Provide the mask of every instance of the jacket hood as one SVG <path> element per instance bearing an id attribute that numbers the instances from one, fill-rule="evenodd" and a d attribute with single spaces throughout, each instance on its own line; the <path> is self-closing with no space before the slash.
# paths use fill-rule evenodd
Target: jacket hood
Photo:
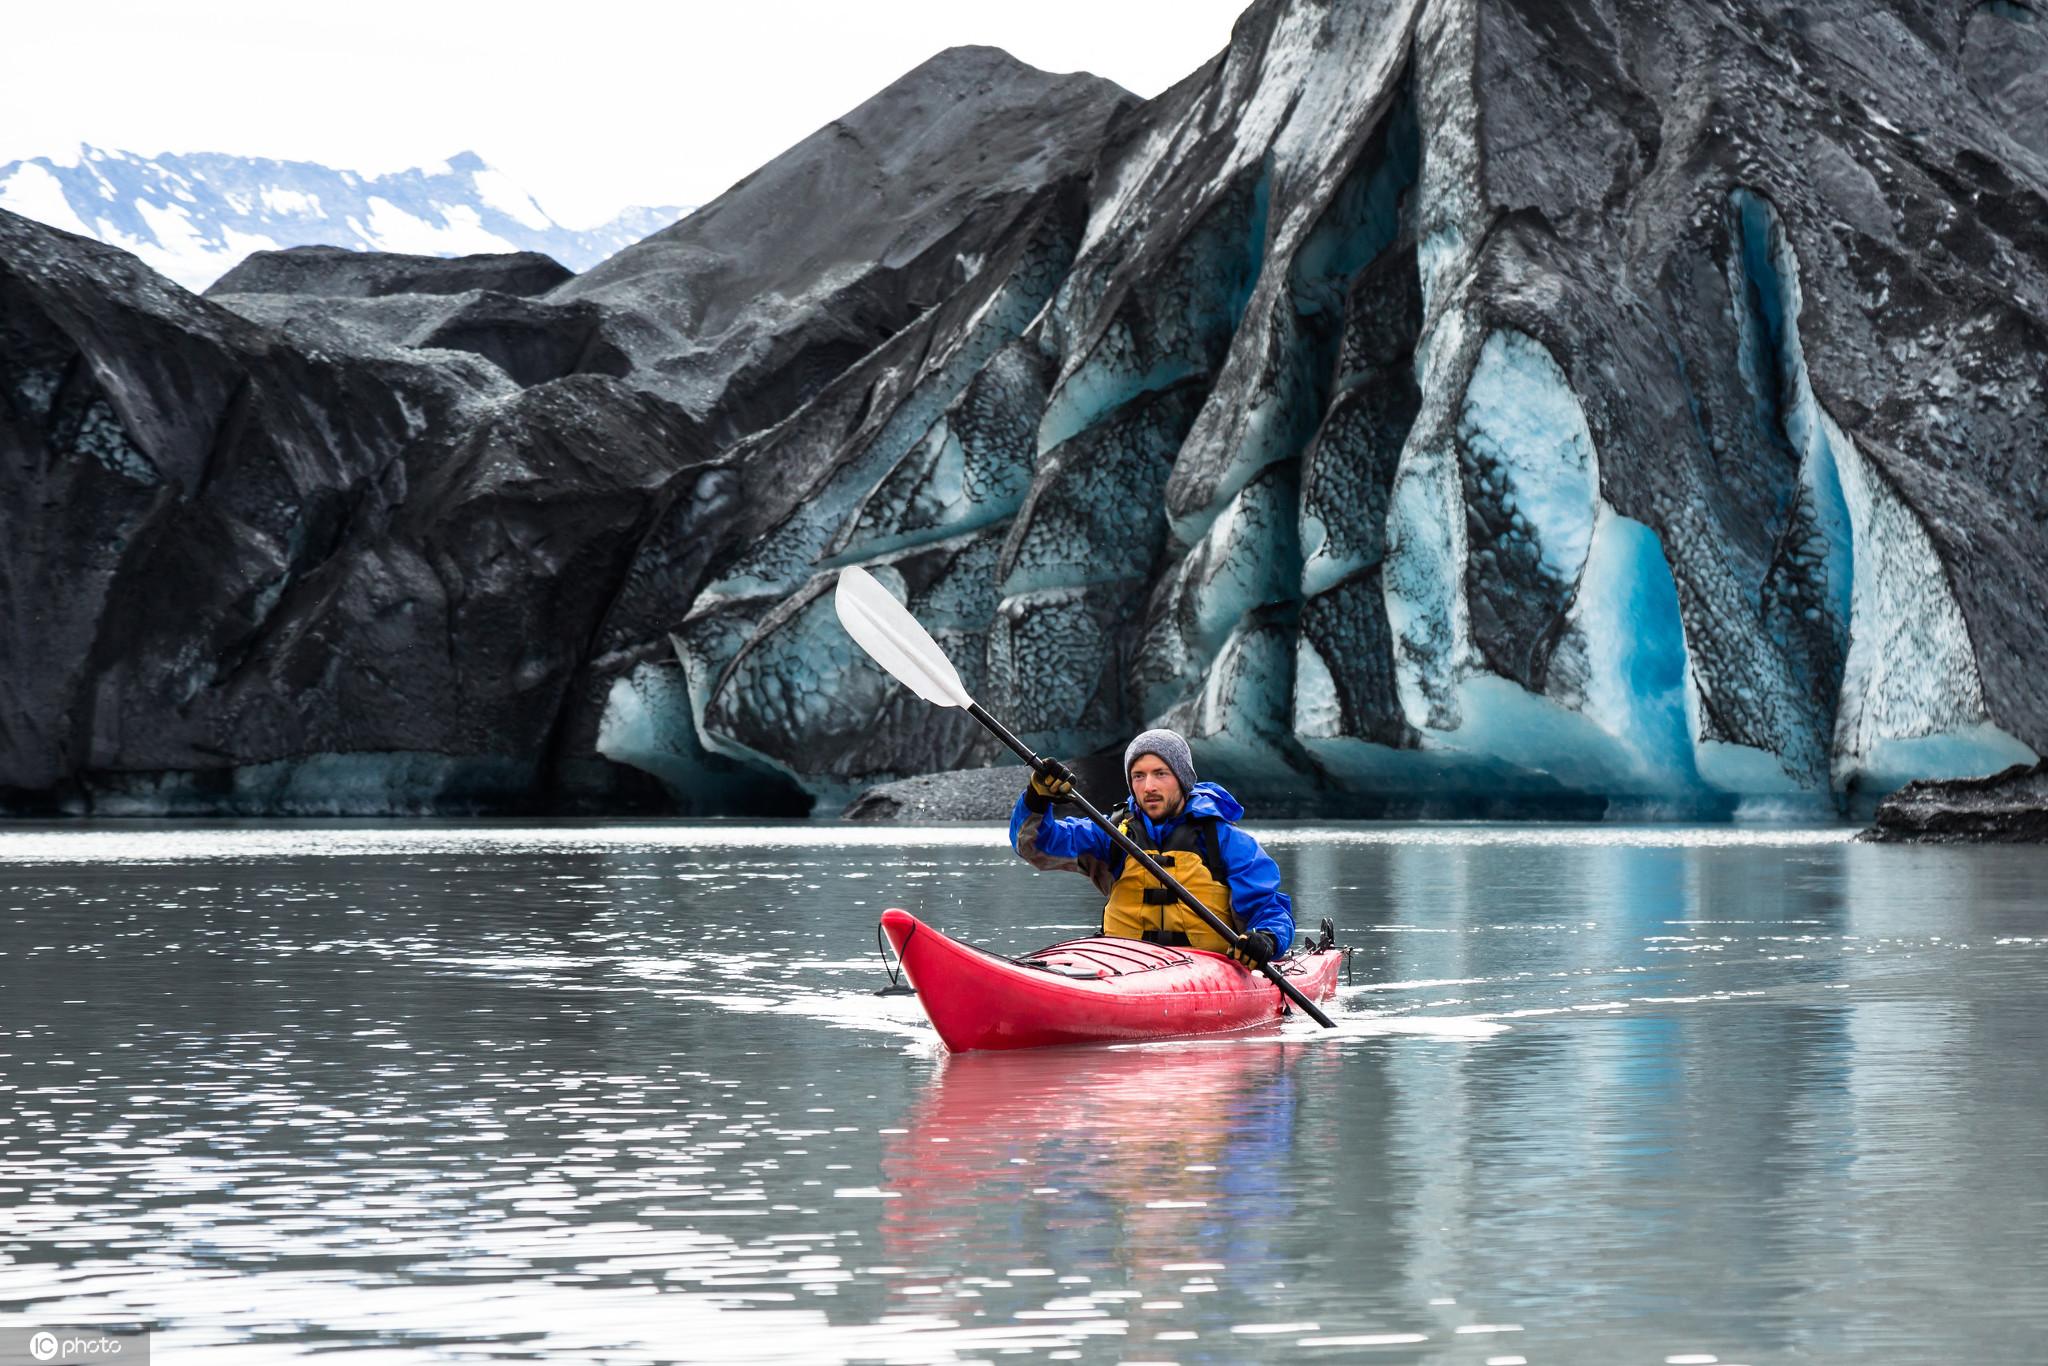
<path id="1" fill-rule="evenodd" d="M 1219 818 L 1230 823 L 1236 823 L 1244 815 L 1244 807 L 1220 784 L 1202 780 L 1192 788 L 1182 810 L 1174 820 L 1190 816 Z M 1133 798 L 1130 803 L 1132 811 L 1139 811 Z"/>

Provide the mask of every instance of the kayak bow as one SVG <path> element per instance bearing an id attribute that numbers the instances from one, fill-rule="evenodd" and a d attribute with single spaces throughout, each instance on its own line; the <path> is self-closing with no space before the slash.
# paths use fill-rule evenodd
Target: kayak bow
<path id="1" fill-rule="evenodd" d="M 1280 991 L 1263 976 L 1220 954 L 1120 938 L 1090 937 L 1061 942 L 1022 958 L 1007 958 L 952 939 L 900 909 L 888 909 L 880 922 L 927 1014 L 948 1049 L 958 1052 L 1092 1042 L 1136 1041 L 1238 1030 L 1280 1017 L 1288 1006 Z M 1276 960 L 1274 966 L 1309 1000 L 1326 999 L 1334 993 L 1342 952 L 1324 948 Z"/>

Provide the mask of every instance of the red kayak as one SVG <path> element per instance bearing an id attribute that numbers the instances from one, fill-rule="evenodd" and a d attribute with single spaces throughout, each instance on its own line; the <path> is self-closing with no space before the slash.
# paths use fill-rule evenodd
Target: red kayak
<path id="1" fill-rule="evenodd" d="M 1004 957 L 952 939 L 898 908 L 884 911 L 881 923 L 921 1004 L 948 1049 L 958 1052 L 1092 1042 L 1135 1041 L 1238 1030 L 1280 1017 L 1288 1006 L 1280 991 L 1260 973 L 1217 953 L 1119 938 L 1091 937 L 1061 942 L 1022 958 Z M 1319 1001 L 1334 994 L 1342 951 L 1325 948 L 1280 959 L 1276 965 L 1308 1000 Z"/>

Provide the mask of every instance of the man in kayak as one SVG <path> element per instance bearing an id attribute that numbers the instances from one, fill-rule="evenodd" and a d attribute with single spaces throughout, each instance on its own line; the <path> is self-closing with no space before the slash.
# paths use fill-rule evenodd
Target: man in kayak
<path id="1" fill-rule="evenodd" d="M 1279 869 L 1254 838 L 1236 826 L 1244 808 L 1219 784 L 1197 781 L 1188 742 L 1173 730 L 1153 729 L 1138 735 L 1127 748 L 1124 764 L 1130 796 L 1124 806 L 1109 813 L 1114 824 L 1167 868 L 1199 901 L 1246 938 L 1244 952 L 1238 952 L 1133 859 L 1127 859 L 1105 831 L 1087 819 L 1051 817 L 1050 807 L 1073 793 L 1072 773 L 1055 760 L 1046 774 L 1035 773 L 1014 809 L 1010 830 L 1013 848 L 1036 869 L 1076 871 L 1088 877 L 1106 897 L 1103 934 L 1205 949 L 1260 963 L 1286 952 L 1295 937 L 1291 899 L 1279 889 Z"/>

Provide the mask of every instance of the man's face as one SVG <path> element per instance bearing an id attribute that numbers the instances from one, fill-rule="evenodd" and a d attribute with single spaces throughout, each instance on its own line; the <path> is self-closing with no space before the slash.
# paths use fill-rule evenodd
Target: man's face
<path id="1" fill-rule="evenodd" d="M 1143 754 L 1133 763 L 1129 775 L 1131 789 L 1141 811 L 1155 821 L 1170 817 L 1179 811 L 1184 801 L 1184 794 L 1177 778 L 1164 760 L 1155 755 Z"/>

